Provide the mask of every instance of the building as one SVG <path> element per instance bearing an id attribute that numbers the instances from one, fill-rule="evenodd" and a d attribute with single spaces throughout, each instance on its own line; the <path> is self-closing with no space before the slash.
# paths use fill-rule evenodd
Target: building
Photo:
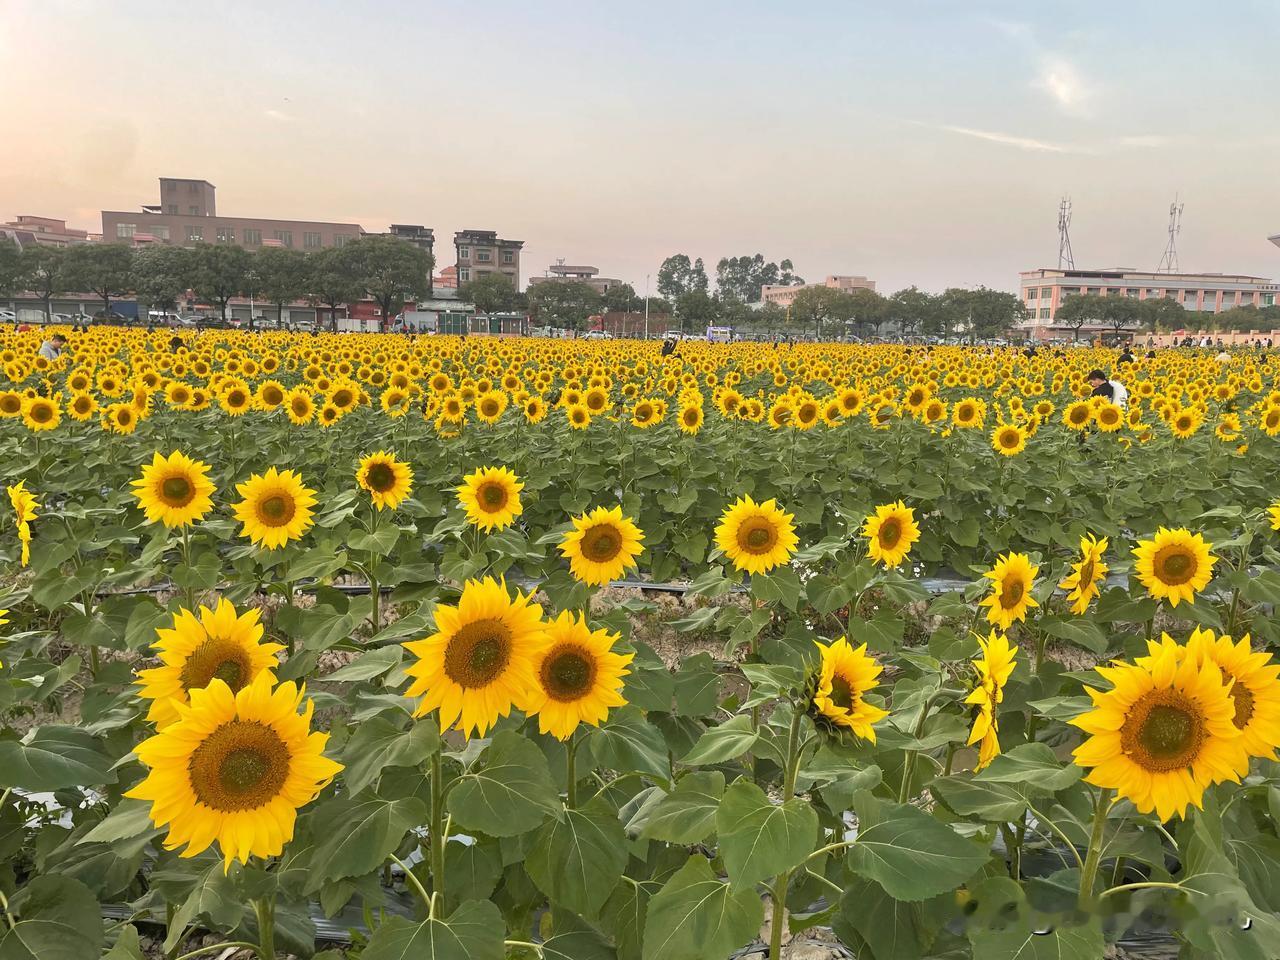
<path id="1" fill-rule="evenodd" d="M 1020 273 L 1021 298 L 1027 310 L 1028 318 L 1019 328 L 1038 338 L 1046 338 L 1070 331 L 1053 323 L 1058 308 L 1067 296 L 1078 295 L 1127 297 L 1141 301 L 1162 298 L 1173 300 L 1193 314 L 1219 313 L 1239 307 L 1270 307 L 1280 303 L 1280 283 L 1255 276 L 1214 273 L 1162 273 L 1137 271 L 1131 268 L 1118 267 L 1098 270 L 1036 269 Z M 1196 318 L 1188 318 L 1189 326 L 1198 326 Z"/>
<path id="2" fill-rule="evenodd" d="M 392 224 L 389 231 L 389 235 L 405 240 L 422 249 L 434 257 L 433 249 L 434 243 L 434 230 L 420 225 L 412 225 Z"/>
<path id="3" fill-rule="evenodd" d="M 454 234 L 456 252 L 457 282 L 460 285 L 490 273 L 499 272 L 508 278 L 515 290 L 520 288 L 520 252 L 524 241 L 499 239 L 494 231 L 464 230 Z"/>
<path id="4" fill-rule="evenodd" d="M 593 266 L 579 265 L 566 265 L 562 260 L 548 267 L 545 276 L 530 277 L 529 286 L 550 282 L 571 283 L 584 283 L 602 295 L 612 288 L 621 285 L 622 280 L 598 277 L 599 269 Z"/>
<path id="5" fill-rule="evenodd" d="M 137 212 L 102 211 L 103 239 L 108 242 L 121 242 L 139 245 L 158 243 L 186 246 L 202 242 L 225 243 L 255 249 L 265 246 L 278 246 L 309 250 L 342 245 L 360 238 L 366 232 L 357 224 L 224 216 L 216 213 L 215 187 L 207 181 L 169 178 L 160 178 L 160 204 L 142 206 Z"/>
<path id="6" fill-rule="evenodd" d="M 86 242 L 90 239 L 87 231 L 67 227 L 65 220 L 26 215 L 19 215 L 16 219 L 0 225 L 0 235 L 16 243 L 21 247 L 32 245 L 66 246 Z"/>
<path id="7" fill-rule="evenodd" d="M 791 285 L 766 285 L 762 286 L 761 302 L 774 304 L 785 308 L 790 306 L 802 290 L 815 287 L 824 287 L 848 293 L 858 290 L 875 290 L 875 282 L 863 276 L 828 275 L 822 283 Z"/>

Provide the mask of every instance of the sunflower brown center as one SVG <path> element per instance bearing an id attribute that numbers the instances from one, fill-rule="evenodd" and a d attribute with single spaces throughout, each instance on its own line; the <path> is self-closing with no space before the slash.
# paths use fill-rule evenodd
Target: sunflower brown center
<path id="1" fill-rule="evenodd" d="M 248 399 L 247 394 L 240 390 L 236 389 L 229 392 L 228 397 L 228 404 L 234 408 L 242 406 L 246 404 Z"/>
<path id="2" fill-rule="evenodd" d="M 1153 566 L 1156 576 L 1166 585 L 1179 585 L 1187 583 L 1196 573 L 1196 559 L 1179 546 L 1164 547 L 1156 553 Z"/>
<path id="3" fill-rule="evenodd" d="M 304 416 L 308 412 L 309 406 L 308 402 L 303 397 L 296 397 L 291 402 L 291 407 L 294 413 L 299 416 Z"/>
<path id="4" fill-rule="evenodd" d="M 31 411 L 31 418 L 38 423 L 45 423 L 52 419 L 52 410 L 48 405 L 41 403 L 32 406 Z"/>
<path id="5" fill-rule="evenodd" d="M 751 517 L 743 522 L 739 528 L 737 538 L 739 547 L 749 554 L 758 555 L 768 553 L 777 542 L 778 534 L 774 525 L 767 519 L 763 517 Z"/>
<path id="6" fill-rule="evenodd" d="M 185 476 L 176 475 L 168 477 L 161 482 L 160 495 L 168 507 L 182 507 L 190 503 L 195 498 L 195 488 Z"/>
<path id="7" fill-rule="evenodd" d="M 260 521 L 265 525 L 271 527 L 279 527 L 288 524 L 294 517 L 296 510 L 296 505 L 293 497 L 284 491 L 277 491 L 260 501 L 258 512 Z"/>
<path id="8" fill-rule="evenodd" d="M 448 642 L 444 662 L 444 671 L 449 678 L 464 688 L 482 687 L 493 681 L 508 664 L 511 654 L 511 634 L 509 628 L 500 619 L 486 618 L 468 623 L 459 628 Z"/>
<path id="9" fill-rule="evenodd" d="M 396 478 L 393 468 L 385 462 L 378 462 L 371 465 L 366 476 L 367 481 L 374 491 L 381 493 L 390 490 L 395 486 Z"/>
<path id="10" fill-rule="evenodd" d="M 687 408 L 683 414 L 683 421 L 686 426 L 693 426 L 697 424 L 698 420 L 698 413 L 696 408 Z"/>
<path id="11" fill-rule="evenodd" d="M 334 393 L 333 398 L 334 405 L 340 408 L 344 408 L 352 403 L 354 398 L 352 392 L 346 389 L 340 389 Z"/>
<path id="12" fill-rule="evenodd" d="M 1147 694 L 1131 707 L 1121 731 L 1122 748 L 1136 763 L 1150 772 L 1166 772 L 1186 767 L 1195 759 L 1206 736 L 1203 720 L 1197 707 L 1189 698 L 1175 690 L 1157 690 Z"/>
<path id="13" fill-rule="evenodd" d="M 263 391 L 263 398 L 268 404 L 277 405 L 283 401 L 283 393 L 278 387 L 270 386 Z"/>
<path id="14" fill-rule="evenodd" d="M 90 410 L 92 401 L 87 395 L 82 395 L 75 400 L 73 404 L 73 409 L 78 413 L 86 413 Z"/>
<path id="15" fill-rule="evenodd" d="M 543 687 L 549 697 L 560 702 L 572 702 L 578 700 L 593 687 L 597 671 L 596 661 L 588 651 L 574 644 L 562 644 L 553 649 L 545 658 L 540 669 L 540 679 Z"/>
<path id="16" fill-rule="evenodd" d="M 7 413 L 15 413 L 19 411 L 21 407 L 21 402 L 17 396 L 11 394 L 5 396 L 0 403 L 0 407 Z"/>
<path id="17" fill-rule="evenodd" d="M 879 541 L 882 546 L 888 548 L 893 548 L 901 540 L 902 532 L 900 521 L 896 518 L 888 518 L 881 526 L 879 532 Z"/>
<path id="18" fill-rule="evenodd" d="M 204 689 L 216 678 L 226 683 L 233 693 L 242 688 L 250 678 L 251 666 L 246 651 L 236 644 L 223 638 L 210 637 L 193 650 L 186 659 L 180 675 L 184 690 Z"/>
<path id="19" fill-rule="evenodd" d="M 258 809 L 278 796 L 288 777 L 291 762 L 288 747 L 271 727 L 256 721 L 231 720 L 216 728 L 192 754 L 187 768 L 191 786 L 198 801 L 217 811 L 228 812 Z"/>
<path id="20" fill-rule="evenodd" d="M 1239 729 L 1244 729 L 1248 724 L 1254 712 L 1254 697 L 1251 691 L 1247 688 L 1237 679 L 1231 687 L 1230 694 L 1235 705 L 1234 724 Z"/>
<path id="21" fill-rule="evenodd" d="M 1022 601 L 1025 591 L 1025 585 L 1021 579 L 1014 578 L 1005 580 L 1002 584 L 1000 596 L 1000 604 L 1005 610 L 1014 608 Z"/>
<path id="22" fill-rule="evenodd" d="M 1095 575 L 1095 567 L 1093 559 L 1090 558 L 1081 565 L 1079 576 L 1079 585 L 1082 588 L 1092 583 Z"/>
<path id="23" fill-rule="evenodd" d="M 1002 432 L 1000 436 L 1000 441 L 1002 446 L 1007 449 L 1012 449 L 1017 447 L 1020 439 L 1017 431 L 1011 429 Z"/>
<path id="24" fill-rule="evenodd" d="M 133 416 L 131 412 L 128 408 L 122 408 L 117 413 L 117 421 L 120 425 L 125 426 L 129 425 L 133 421 Z"/>
<path id="25" fill-rule="evenodd" d="M 854 703 L 854 697 L 852 687 L 846 678 L 836 673 L 832 678 L 831 684 L 832 688 L 830 699 L 835 706 L 843 710 L 852 710 Z"/>
<path id="26" fill-rule="evenodd" d="M 621 552 L 622 542 L 622 536 L 616 528 L 608 524 L 599 524 L 588 529 L 584 532 L 581 543 L 582 554 L 588 559 L 598 563 L 604 563 L 612 560 Z"/>
<path id="27" fill-rule="evenodd" d="M 483 510 L 487 512 L 498 512 L 505 508 L 508 502 L 508 493 L 504 486 L 495 482 L 486 482 L 478 489 L 477 501 Z"/>

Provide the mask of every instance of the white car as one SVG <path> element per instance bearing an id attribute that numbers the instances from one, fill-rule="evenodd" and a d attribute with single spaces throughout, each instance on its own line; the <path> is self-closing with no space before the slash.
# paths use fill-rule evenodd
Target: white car
<path id="1" fill-rule="evenodd" d="M 595 340 L 604 340 L 613 339 L 612 335 L 608 332 L 603 330 L 590 330 L 585 335 L 584 339 Z"/>
<path id="2" fill-rule="evenodd" d="M 16 313 L 11 310 L 5 309 L 0 311 L 0 322 L 8 323 L 12 323 L 16 321 Z"/>

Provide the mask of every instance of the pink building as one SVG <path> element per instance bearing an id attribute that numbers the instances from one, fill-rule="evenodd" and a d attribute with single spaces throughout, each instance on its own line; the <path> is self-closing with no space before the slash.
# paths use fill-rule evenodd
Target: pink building
<path id="1" fill-rule="evenodd" d="M 782 307 L 789 307 L 802 290 L 813 287 L 826 287 L 848 293 L 861 289 L 875 291 L 875 282 L 863 276 L 834 275 L 826 277 L 822 283 L 785 286 L 781 285 L 766 285 L 762 287 L 761 300 L 765 303 L 772 303 Z"/>
<path id="2" fill-rule="evenodd" d="M 65 220 L 29 215 L 19 215 L 16 219 L 0 225 L 0 233 L 23 246 L 31 244 L 62 246 L 86 242 L 90 239 L 88 231 L 67 227 Z"/>

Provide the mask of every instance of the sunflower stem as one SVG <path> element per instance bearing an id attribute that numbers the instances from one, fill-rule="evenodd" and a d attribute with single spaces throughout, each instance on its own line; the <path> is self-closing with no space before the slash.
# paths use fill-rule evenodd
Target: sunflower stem
<path id="1" fill-rule="evenodd" d="M 188 582 L 184 589 L 186 608 L 194 613 L 196 604 L 194 588 L 191 584 L 190 541 L 190 532 L 188 524 L 182 524 L 182 530 L 181 549 L 185 571 Z"/>
<path id="2" fill-rule="evenodd" d="M 773 905 L 770 932 L 770 960 L 780 959 L 782 939 L 787 925 L 786 916 L 786 896 L 792 871 L 786 870 L 776 876 L 771 895 Z M 799 734 L 804 713 L 798 706 L 794 705 L 789 729 L 783 787 L 783 804 L 794 798 L 801 748 Z"/>
<path id="3" fill-rule="evenodd" d="M 567 742 L 566 769 L 566 807 L 573 810 L 576 806 L 577 798 L 576 753 L 578 740 L 577 742 L 576 731 Z"/>
<path id="4" fill-rule="evenodd" d="M 914 772 L 918 751 L 910 749 L 904 758 L 902 777 L 898 797 L 898 803 L 906 803 L 910 796 L 910 787 Z M 920 716 L 915 726 L 913 736 L 917 741 L 921 735 L 930 710 L 937 695 L 936 691 L 927 698 L 921 708 Z"/>
<path id="5" fill-rule="evenodd" d="M 445 835 L 444 820 L 443 760 L 441 750 L 437 749 L 431 756 L 431 819 L 429 830 L 431 865 L 432 895 L 442 897 L 445 889 L 445 844 L 447 839 Z"/>
<path id="6" fill-rule="evenodd" d="M 275 960 L 275 919 L 274 915 L 275 907 L 274 900 L 269 897 L 263 897 L 254 900 L 254 907 L 258 922 L 260 946 L 258 951 L 261 960 Z"/>
<path id="7" fill-rule="evenodd" d="M 1090 908 L 1094 901 L 1093 888 L 1101 862 L 1103 847 L 1103 839 L 1108 814 L 1111 804 L 1111 789 L 1101 789 L 1098 793 L 1089 844 L 1081 875 L 1078 902 L 1079 909 L 1085 910 Z"/>
<path id="8" fill-rule="evenodd" d="M 376 573 L 377 554 L 372 546 L 369 552 L 368 578 L 370 587 L 371 607 L 371 621 L 372 625 L 371 638 L 377 635 L 380 629 L 380 589 Z M 378 516 L 379 512 L 375 506 L 371 504 L 370 534 L 371 538 L 375 535 L 378 525 Z"/>

